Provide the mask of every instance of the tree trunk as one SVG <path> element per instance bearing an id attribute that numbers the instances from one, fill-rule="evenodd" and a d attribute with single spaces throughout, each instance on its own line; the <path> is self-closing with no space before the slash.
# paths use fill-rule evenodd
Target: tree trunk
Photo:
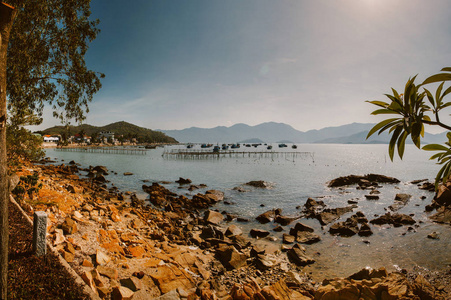
<path id="1" fill-rule="evenodd" d="M 7 171 L 6 137 L 6 119 L 7 115 L 6 106 L 6 81 L 7 52 L 10 33 L 15 15 L 14 8 L 4 3 L 0 3 L 0 248 L 0 286 L 1 290 L 0 299 L 5 300 L 7 299 L 7 280 L 8 258 L 8 240 L 9 236 L 8 219 L 9 189 L 9 183 Z"/>

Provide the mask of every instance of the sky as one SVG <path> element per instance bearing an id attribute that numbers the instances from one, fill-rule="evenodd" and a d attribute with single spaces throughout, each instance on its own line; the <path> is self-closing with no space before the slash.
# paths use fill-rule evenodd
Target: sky
<path id="1" fill-rule="evenodd" d="M 451 0 L 183 0 L 136 0 L 127 2 L 114 0 L 91 0 L 92 18 L 99 18 L 101 31 L 96 40 L 91 43 L 86 58 L 88 68 L 104 73 L 103 86 L 89 105 L 90 111 L 84 123 L 101 126 L 122 120 L 151 129 L 182 129 L 192 127 L 209 128 L 244 123 L 252 126 L 266 122 L 286 123 L 301 131 L 348 124 L 353 122 L 374 123 L 382 119 L 369 114 L 377 108 L 365 100 L 386 100 L 384 93 L 390 93 L 392 87 L 401 92 L 408 78 L 418 74 L 418 82 L 446 67 L 451 67 Z M 60 124 L 47 108 L 41 129 Z"/>

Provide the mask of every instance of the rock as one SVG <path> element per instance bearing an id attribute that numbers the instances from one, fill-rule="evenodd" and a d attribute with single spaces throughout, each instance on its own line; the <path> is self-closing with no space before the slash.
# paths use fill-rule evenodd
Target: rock
<path id="1" fill-rule="evenodd" d="M 320 223 L 320 224 L 324 226 L 329 224 L 338 219 L 339 217 L 338 215 L 331 212 L 324 211 L 317 215 L 317 218 Z"/>
<path id="2" fill-rule="evenodd" d="M 287 234 L 283 234 L 282 241 L 285 244 L 291 244 L 295 242 L 295 236 L 294 236 Z"/>
<path id="3" fill-rule="evenodd" d="M 121 279 L 120 282 L 121 285 L 126 287 L 132 291 L 135 292 L 143 288 L 143 285 L 139 279 L 135 277 L 131 277 L 129 278 Z"/>
<path id="4" fill-rule="evenodd" d="M 248 257 L 244 254 L 236 250 L 235 247 L 227 245 L 222 244 L 216 251 L 215 255 L 216 257 L 224 266 L 225 267 L 230 270 L 232 269 L 236 269 L 247 265 L 246 261 Z"/>
<path id="5" fill-rule="evenodd" d="M 285 216 L 277 215 L 274 220 L 274 222 L 279 224 L 283 226 L 289 225 L 292 221 L 296 220 L 297 218 Z"/>
<path id="6" fill-rule="evenodd" d="M 71 253 L 63 250 L 60 251 L 62 252 L 60 252 L 62 256 L 66 261 L 70 263 L 74 261 L 74 254 Z"/>
<path id="7" fill-rule="evenodd" d="M 314 229 L 311 227 L 302 223 L 298 222 L 299 223 L 296 223 L 294 227 L 290 229 L 290 234 L 295 235 L 299 231 L 314 232 Z"/>
<path id="8" fill-rule="evenodd" d="M 451 209 L 449 209 L 442 207 L 444 208 L 440 208 L 438 212 L 429 218 L 435 222 L 440 223 L 451 224 Z"/>
<path id="9" fill-rule="evenodd" d="M 97 292 L 97 290 L 91 272 L 87 271 L 84 271 L 81 275 L 81 277 L 86 284 L 95 292 Z"/>
<path id="10" fill-rule="evenodd" d="M 260 229 L 251 229 L 250 234 L 252 237 L 257 238 L 262 238 L 268 236 L 270 234 L 269 231 L 264 230 Z"/>
<path id="11" fill-rule="evenodd" d="M 104 265 L 108 263 L 111 259 L 110 257 L 101 251 L 102 250 L 97 249 L 96 252 L 96 263 L 99 265 Z"/>
<path id="12" fill-rule="evenodd" d="M 180 177 L 178 178 L 180 179 L 174 182 L 178 183 L 180 185 L 190 184 L 193 182 L 189 179 L 187 179 Z"/>
<path id="13" fill-rule="evenodd" d="M 53 245 L 56 246 L 66 241 L 66 239 L 63 233 L 63 230 L 61 229 L 55 229 Z"/>
<path id="14" fill-rule="evenodd" d="M 396 178 L 390 177 L 384 175 L 372 174 L 362 176 L 360 175 L 351 175 L 337 178 L 330 181 L 328 185 L 330 187 L 339 187 L 349 185 L 357 184 L 363 180 L 365 180 L 369 182 L 386 183 L 397 183 L 401 182 Z"/>
<path id="15" fill-rule="evenodd" d="M 377 195 L 373 195 L 369 194 L 371 195 L 365 195 L 365 198 L 368 200 L 379 200 L 379 196 Z"/>
<path id="16" fill-rule="evenodd" d="M 358 232 L 358 235 L 361 236 L 369 236 L 373 234 L 373 233 L 370 227 L 367 223 L 363 223 L 360 228 Z"/>
<path id="17" fill-rule="evenodd" d="M 349 218 L 347 220 L 343 222 L 339 222 L 334 224 L 330 227 L 329 231 L 331 234 L 335 234 L 341 236 L 352 236 L 358 233 L 359 230 L 357 221 L 355 219 Z"/>
<path id="18" fill-rule="evenodd" d="M 98 265 L 96 268 L 96 269 L 100 274 L 109 278 L 113 280 L 117 280 L 118 278 L 118 272 L 115 268 L 107 267 L 102 265 Z"/>
<path id="19" fill-rule="evenodd" d="M 263 213 L 256 217 L 256 218 L 260 223 L 264 224 L 273 221 L 276 215 L 275 212 L 275 210 L 270 210 Z"/>
<path id="20" fill-rule="evenodd" d="M 397 211 L 406 205 L 410 199 L 411 199 L 412 195 L 406 194 L 396 194 L 395 199 L 395 203 L 389 206 L 389 209 L 394 212 Z"/>
<path id="21" fill-rule="evenodd" d="M 323 201 L 317 201 L 312 198 L 308 198 L 304 206 L 307 210 L 310 210 L 315 209 L 321 207 L 325 207 L 325 205 Z"/>
<path id="22" fill-rule="evenodd" d="M 218 202 L 223 201 L 224 199 L 224 193 L 220 191 L 216 190 L 208 190 L 204 193 L 207 195 L 211 195 L 215 196 L 217 200 L 215 201 Z"/>
<path id="23" fill-rule="evenodd" d="M 156 298 L 153 299 L 155 300 L 180 300 L 180 297 L 176 290 L 173 290 L 169 292 Z M 135 299 L 134 297 L 133 299 Z M 147 297 L 146 299 L 148 299 Z"/>
<path id="24" fill-rule="evenodd" d="M 274 267 L 275 266 L 275 262 L 272 260 L 266 255 L 257 255 L 257 256 L 254 263 L 258 270 L 265 271 Z"/>
<path id="25" fill-rule="evenodd" d="M 277 227 L 273 228 L 273 231 L 278 232 L 280 232 L 284 230 L 285 229 L 281 226 L 275 226 Z"/>
<path id="26" fill-rule="evenodd" d="M 435 239 L 438 240 L 439 238 L 439 236 L 437 232 L 433 232 L 429 234 L 428 235 L 427 237 L 431 239 Z"/>
<path id="27" fill-rule="evenodd" d="M 108 175 L 108 169 L 104 166 L 97 166 L 93 168 L 92 171 L 95 171 L 97 174 Z"/>
<path id="28" fill-rule="evenodd" d="M 112 294 L 112 300 L 130 300 L 133 298 L 134 292 L 129 289 L 126 287 L 121 286 L 119 287 L 114 287 L 111 296 Z"/>
<path id="29" fill-rule="evenodd" d="M 321 239 L 319 235 L 310 232 L 304 231 L 298 231 L 296 237 L 296 242 L 306 244 L 312 244 L 320 241 Z"/>
<path id="30" fill-rule="evenodd" d="M 287 253 L 288 258 L 294 263 L 299 266 L 305 266 L 309 264 L 311 264 L 315 262 L 315 260 L 306 255 L 305 250 L 305 249 L 297 244 L 290 249 Z"/>
<path id="31" fill-rule="evenodd" d="M 148 274 L 159 288 L 162 294 L 167 293 L 178 288 L 181 288 L 185 290 L 190 290 L 194 287 L 193 280 L 189 274 L 182 269 L 176 268 L 167 265 L 163 265 L 148 271 Z"/>
<path id="32" fill-rule="evenodd" d="M 87 260 L 88 259 L 84 259 L 82 263 L 82 266 L 92 268 L 93 266 L 92 262 Z"/>
<path id="33" fill-rule="evenodd" d="M 209 210 L 208 209 L 205 213 L 204 217 L 204 221 L 208 222 L 208 223 L 217 225 L 223 221 L 224 217 L 221 213 L 215 211 Z"/>
<path id="34" fill-rule="evenodd" d="M 230 225 L 227 229 L 225 233 L 226 236 L 230 236 L 241 235 L 243 233 L 241 229 L 238 226 L 234 225 Z"/>
<path id="35" fill-rule="evenodd" d="M 134 174 L 130 172 L 129 172 L 124 172 L 123 175 L 126 176 L 130 176 Z"/>
<path id="36" fill-rule="evenodd" d="M 64 234 L 69 235 L 67 234 L 72 234 L 78 231 L 77 223 L 75 221 L 68 217 L 69 218 L 66 218 L 62 225 L 62 227 Z"/>
<path id="37" fill-rule="evenodd" d="M 381 225 L 385 224 L 389 224 L 393 225 L 397 227 L 404 225 L 412 225 L 416 223 L 416 221 L 410 216 L 402 214 L 390 214 L 390 212 L 387 212 L 386 214 L 379 217 L 370 221 L 371 224 Z"/>
<path id="38" fill-rule="evenodd" d="M 271 185 L 270 184 L 262 180 L 258 180 L 260 181 L 252 181 L 245 183 L 245 185 L 254 186 L 252 187 L 261 188 L 267 188 Z"/>

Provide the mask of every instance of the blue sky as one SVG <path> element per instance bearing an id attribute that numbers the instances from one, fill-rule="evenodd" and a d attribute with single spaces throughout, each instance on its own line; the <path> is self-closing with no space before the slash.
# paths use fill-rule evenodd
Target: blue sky
<path id="1" fill-rule="evenodd" d="M 391 87 L 401 90 L 409 77 L 418 74 L 419 81 L 439 71 L 443 67 L 451 66 L 451 2 L 446 0 L 209 0 L 136 0 L 127 2 L 114 0 L 92 0 L 92 17 L 100 19 L 101 33 L 91 45 L 86 58 L 89 68 L 106 74 L 101 91 L 95 95 L 85 123 L 101 126 L 118 121 L 127 121 L 150 129 L 181 129 L 193 126 L 207 128 L 244 123 L 251 125 L 272 121 L 286 123 L 301 131 L 358 122 L 377 122 L 379 118 L 369 115 L 374 108 L 364 100 L 384 100 L 383 94 L 390 92 Z M 59 124 L 47 111 L 42 128 Z"/>

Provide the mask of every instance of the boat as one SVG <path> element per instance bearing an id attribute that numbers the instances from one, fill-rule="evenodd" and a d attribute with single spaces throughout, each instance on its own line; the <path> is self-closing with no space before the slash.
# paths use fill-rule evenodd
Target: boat
<path id="1" fill-rule="evenodd" d="M 281 148 L 287 147 L 287 145 L 283 143 L 282 143 L 278 145 L 280 149 Z"/>
<path id="2" fill-rule="evenodd" d="M 267 146 L 267 150 L 271 150 L 272 149 L 272 145 L 268 145 L 270 146 Z"/>
<path id="3" fill-rule="evenodd" d="M 292 149 L 297 149 L 297 145 L 293 144 L 292 147 Z"/>
<path id="4" fill-rule="evenodd" d="M 219 152 L 220 148 L 219 146 L 214 146 L 213 151 L 213 152 L 217 153 L 215 152 Z"/>

